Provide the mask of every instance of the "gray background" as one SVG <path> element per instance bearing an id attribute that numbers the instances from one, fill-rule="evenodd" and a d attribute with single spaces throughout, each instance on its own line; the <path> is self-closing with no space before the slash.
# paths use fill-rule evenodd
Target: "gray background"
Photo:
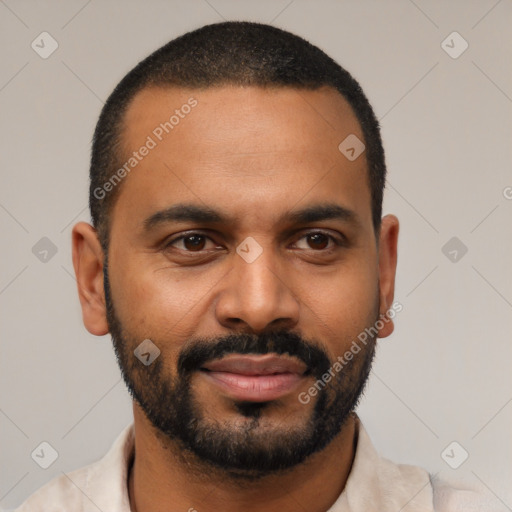
<path id="1" fill-rule="evenodd" d="M 512 295 L 512 179 L 511 167 L 512 99 L 511 0 L 451 1 L 237 1 L 219 0 L 126 2 L 102 1 L 39 2 L 0 0 L 0 30 L 2 61 L 0 72 L 0 121 L 1 159 L 0 220 L 2 242 L 0 273 L 1 341 L 0 380 L 0 506 L 11 509 L 47 481 L 100 458 L 132 416 L 130 399 L 120 378 L 109 336 L 94 338 L 83 327 L 71 260 L 70 230 L 77 220 L 89 221 L 87 201 L 90 140 L 103 101 L 126 72 L 150 52 L 185 31 L 228 18 L 269 22 L 301 35 L 325 50 L 360 81 L 381 121 L 389 171 L 384 213 L 395 213 L 401 221 L 396 299 L 404 305 L 392 337 L 382 340 L 370 384 L 359 412 L 380 453 L 396 461 L 420 465 L 447 478 L 481 482 L 510 508 L 512 399 L 511 351 Z M 30 454 L 44 440 L 58 451 L 59 458 L 46 470 L 37 466 Z M 457 470 L 450 468 L 440 454 L 454 440 L 470 454 Z M 30 46 L 46 30 L 60 45 L 51 56 L 43 60 Z M 470 46 L 457 58 L 450 57 L 441 43 L 456 30 Z M 461 40 L 447 39 L 452 53 L 461 50 Z M 58 250 L 43 257 L 48 237 Z M 455 235 L 459 247 L 442 247 Z M 469 251 L 462 256 L 460 241 Z M 451 459 L 461 457 L 457 447 Z"/>

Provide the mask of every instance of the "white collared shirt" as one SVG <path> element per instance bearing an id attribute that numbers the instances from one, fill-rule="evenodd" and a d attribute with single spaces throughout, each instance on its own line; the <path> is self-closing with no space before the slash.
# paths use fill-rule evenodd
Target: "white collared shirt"
<path id="1" fill-rule="evenodd" d="M 470 490 L 454 489 L 441 482 L 432 481 L 428 472 L 417 466 L 396 464 L 379 456 L 361 422 L 357 417 L 356 424 L 358 438 L 354 461 L 344 489 L 336 501 L 327 512 L 454 512 L 488 511 L 497 512 L 505 509 Z M 129 466 L 134 452 L 134 427 L 132 423 L 121 432 L 106 455 L 99 461 L 54 479 L 45 485 L 28 498 L 15 512 L 131 512 L 127 487 Z"/>

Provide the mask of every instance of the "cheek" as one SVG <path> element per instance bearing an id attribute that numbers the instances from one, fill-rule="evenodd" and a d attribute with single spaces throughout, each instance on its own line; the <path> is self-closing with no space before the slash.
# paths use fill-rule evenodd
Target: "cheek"
<path id="1" fill-rule="evenodd" d="M 309 280 L 311 291 L 303 296 L 308 308 L 306 308 L 311 320 L 318 328 L 311 331 L 308 325 L 304 325 L 306 332 L 311 332 L 326 340 L 332 356 L 341 354 L 361 332 L 374 323 L 378 315 L 378 276 L 376 268 L 368 263 L 355 262 L 341 267 L 334 272 L 320 278 L 316 275 L 315 286 L 311 289 L 311 280 Z M 305 275 L 302 280 L 307 284 L 308 279 Z"/>
<path id="2" fill-rule="evenodd" d="M 114 298 L 116 311 L 126 330 L 132 335 L 139 337 L 152 337 L 156 340 L 166 341 L 173 340 L 177 348 L 196 332 L 200 318 L 206 314 L 209 291 L 222 276 L 218 270 L 206 270 L 192 269 L 182 270 L 171 268 L 165 263 L 156 266 L 148 257 L 147 262 L 142 258 L 132 262 L 126 261 L 122 268 L 117 269 Z"/>

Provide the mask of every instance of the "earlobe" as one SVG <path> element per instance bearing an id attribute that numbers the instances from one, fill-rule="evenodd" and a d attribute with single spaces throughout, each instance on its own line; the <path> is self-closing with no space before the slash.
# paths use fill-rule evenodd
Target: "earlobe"
<path id="1" fill-rule="evenodd" d="M 86 328 L 90 333 L 99 336 L 105 335 L 109 332 L 107 320 L 103 280 L 103 251 L 95 229 L 89 223 L 81 222 L 73 226 L 72 237 L 72 250 L 73 264 L 76 276 L 79 299 L 81 304 L 83 321 Z"/>
<path id="2" fill-rule="evenodd" d="M 397 261 L 397 249 L 399 229 L 399 222 L 396 216 L 392 215 L 387 215 L 382 218 L 379 242 L 379 270 L 380 318 L 382 319 L 383 327 L 379 329 L 378 337 L 383 338 L 389 336 L 394 331 L 394 324 L 392 319 L 387 313 L 392 306 L 394 298 L 395 281 Z"/>

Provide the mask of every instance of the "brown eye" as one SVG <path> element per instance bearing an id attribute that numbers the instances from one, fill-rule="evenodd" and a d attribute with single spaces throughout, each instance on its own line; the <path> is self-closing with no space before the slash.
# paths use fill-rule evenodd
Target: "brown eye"
<path id="1" fill-rule="evenodd" d="M 199 233 L 189 233 L 191 234 L 186 234 L 169 241 L 169 242 L 165 244 L 165 248 L 168 249 L 174 248 L 184 252 L 199 252 L 208 249 L 207 245 L 209 241 L 213 245 L 214 245 L 210 238 L 203 234 Z"/>
<path id="2" fill-rule="evenodd" d="M 186 249 L 192 251 L 198 250 L 202 250 L 204 248 L 205 242 L 205 237 L 201 235 L 189 235 L 191 236 L 184 237 L 183 240 L 183 244 Z"/>
<path id="3" fill-rule="evenodd" d="M 303 236 L 296 242 L 296 246 L 300 249 L 306 250 L 310 250 L 327 252 L 333 249 L 337 246 L 343 245 L 333 236 L 322 232 L 315 232 L 317 231 L 307 233 Z"/>
<path id="4" fill-rule="evenodd" d="M 318 250 L 320 250 L 324 249 L 328 246 L 330 237 L 321 233 L 313 233 L 315 234 L 311 234 L 307 235 L 308 241 L 309 244 L 311 248 Z"/>

